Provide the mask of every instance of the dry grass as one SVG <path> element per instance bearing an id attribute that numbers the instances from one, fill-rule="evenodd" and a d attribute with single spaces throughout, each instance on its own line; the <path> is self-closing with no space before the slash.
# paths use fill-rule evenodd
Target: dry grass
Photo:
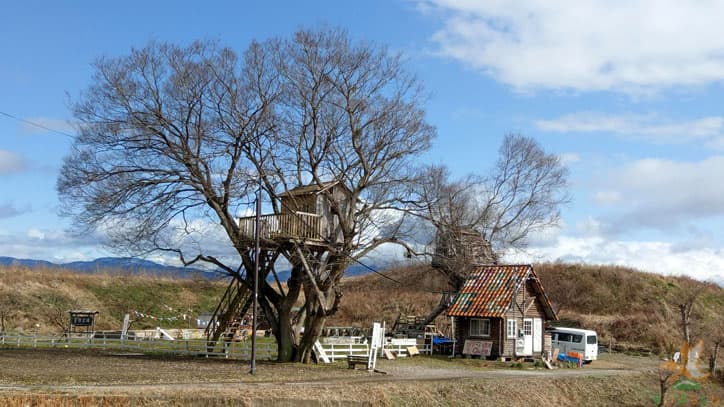
<path id="1" fill-rule="evenodd" d="M 581 326 L 597 330 L 601 336 L 601 342 L 630 349 L 644 349 L 656 352 L 674 352 L 682 342 L 676 303 L 689 291 L 704 284 L 686 277 L 674 277 L 642 272 L 622 267 L 548 263 L 535 266 L 552 303 L 561 318 L 561 325 Z M 441 298 L 438 292 L 448 289 L 444 279 L 437 270 L 425 266 L 391 269 L 384 274 L 406 284 L 402 286 L 375 274 L 346 279 L 343 286 L 345 295 L 339 312 L 331 318 L 329 324 L 340 325 L 370 326 L 373 321 L 393 322 L 399 313 L 424 315 L 436 306 Z M 705 325 L 707 320 L 721 314 L 724 309 L 724 288 L 709 285 L 696 300 L 694 336 L 704 335 L 700 328 Z M 443 325 L 447 323 L 444 316 L 435 321 Z"/>
<path id="2" fill-rule="evenodd" d="M 60 318 L 62 323 L 66 318 L 64 311 L 70 308 L 89 308 L 101 311 L 98 329 L 120 329 L 123 314 L 133 309 L 160 316 L 171 316 L 190 309 L 194 311 L 212 311 L 225 288 L 225 283 L 202 280 L 158 278 L 116 273 L 86 274 L 54 270 L 32 270 L 14 267 L 0 267 L 0 312 L 6 312 L 9 330 L 25 333 L 34 332 L 35 323 L 40 324 L 40 333 L 61 332 L 55 322 Z M 620 267 L 567 264 L 542 264 L 535 266 L 551 300 L 562 319 L 561 323 L 588 327 L 598 331 L 602 342 L 663 352 L 674 351 L 680 343 L 676 303 L 684 293 L 702 283 L 683 277 L 667 277 Z M 401 284 L 374 274 L 344 279 L 342 285 L 344 295 L 339 311 L 327 321 L 327 326 L 347 326 L 370 327 L 373 321 L 386 321 L 389 325 L 401 314 L 425 315 L 439 303 L 442 291 L 449 290 L 444 277 L 437 270 L 422 265 L 388 270 L 384 273 Z M 724 288 L 709 285 L 701 294 L 695 308 L 694 336 L 701 334 L 698 329 L 707 319 L 719 314 L 724 308 Z M 133 328 L 156 327 L 157 321 L 140 319 L 134 323 Z M 163 322 L 166 327 L 185 327 L 188 322 Z M 444 330 L 447 320 L 444 316 L 435 321 Z M 169 311 L 168 306 L 178 312 Z"/>
<path id="3" fill-rule="evenodd" d="M 225 287 L 224 283 L 198 279 L 177 279 L 127 274 L 111 271 L 89 274 L 53 269 L 30 269 L 23 267 L 0 267 L 0 312 L 5 314 L 6 330 L 10 332 L 48 334 L 61 333 L 68 318 L 66 311 L 70 309 L 91 309 L 100 311 L 96 329 L 120 329 L 123 315 L 133 309 L 157 316 L 175 316 L 192 311 L 212 311 Z M 158 321 L 138 319 L 133 327 L 139 329 L 158 326 Z M 167 323 L 167 327 L 186 327 L 190 320 Z"/>
<path id="4" fill-rule="evenodd" d="M 119 357 L 94 352 L 7 350 L 0 353 L 0 362 L 4 366 L 2 383 L 14 383 L 9 387 L 0 386 L 0 404 L 13 406 L 36 405 L 66 405 L 70 406 L 101 405 L 280 405 L 308 406 L 329 405 L 417 406 L 422 405 L 463 406 L 486 405 L 526 406 L 583 405 L 599 406 L 618 405 L 650 405 L 655 394 L 656 382 L 654 374 L 634 371 L 657 362 L 649 358 L 617 356 L 612 360 L 622 371 L 599 376 L 589 369 L 572 373 L 587 373 L 583 376 L 557 375 L 555 371 L 525 371 L 505 372 L 480 366 L 472 361 L 422 358 L 380 362 L 381 368 L 391 373 L 386 375 L 348 369 L 341 363 L 330 365 L 310 365 L 263 363 L 259 365 L 256 376 L 249 376 L 247 364 L 233 361 L 184 358 L 140 357 Z M 705 397 L 715 397 L 719 394 L 707 388 Z"/>

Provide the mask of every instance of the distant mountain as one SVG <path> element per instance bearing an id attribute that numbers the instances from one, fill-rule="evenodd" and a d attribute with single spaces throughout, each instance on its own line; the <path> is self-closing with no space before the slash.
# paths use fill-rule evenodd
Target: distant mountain
<path id="1" fill-rule="evenodd" d="M 0 265 L 9 266 L 13 265 L 30 268 L 61 269 L 66 269 L 79 272 L 90 273 L 110 271 L 120 271 L 128 273 L 164 276 L 178 278 L 187 278 L 203 276 L 205 278 L 214 278 L 221 275 L 219 274 L 189 267 L 182 267 L 162 265 L 145 259 L 122 257 L 106 257 L 88 261 L 80 261 L 65 263 L 55 263 L 43 260 L 21 259 L 0 256 Z M 347 269 L 345 276 L 357 276 L 372 273 L 370 269 L 380 271 L 386 268 L 374 264 L 364 265 L 357 263 L 353 263 Z M 276 273 L 281 280 L 286 281 L 290 276 L 290 270 L 281 270 Z M 269 276 L 269 280 L 273 280 L 273 276 Z"/>
<path id="2" fill-rule="evenodd" d="M 179 278 L 202 277 L 215 277 L 217 273 L 207 272 L 195 268 L 187 267 L 167 266 L 143 259 L 122 257 L 106 257 L 88 261 L 79 261 L 67 263 L 54 263 L 42 260 L 26 259 L 19 259 L 11 257 L 4 257 L 0 256 L 0 265 L 9 266 L 18 266 L 30 268 L 63 269 L 88 273 L 112 271 L 119 271 L 128 273 L 165 276 Z"/>

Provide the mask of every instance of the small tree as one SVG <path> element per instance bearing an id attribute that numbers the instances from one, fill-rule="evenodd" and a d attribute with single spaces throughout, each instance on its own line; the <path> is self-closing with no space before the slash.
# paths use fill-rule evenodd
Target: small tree
<path id="1" fill-rule="evenodd" d="M 682 336 L 686 343 L 690 345 L 693 343 L 694 337 L 692 331 L 694 327 L 695 307 L 698 298 L 707 287 L 707 284 L 691 280 L 682 284 L 681 292 L 677 294 L 674 300 L 679 314 L 679 322 L 681 329 Z"/>
<path id="2" fill-rule="evenodd" d="M 724 342 L 724 316 L 720 314 L 713 317 L 713 319 L 706 321 L 705 332 L 705 336 L 708 344 L 707 348 L 709 372 L 713 377 L 717 372 L 718 361 L 720 354 L 720 350 Z"/>
<path id="3" fill-rule="evenodd" d="M 683 344 L 680 350 L 681 359 L 679 362 L 673 361 L 665 361 L 660 364 L 658 370 L 660 397 L 658 406 L 662 407 L 666 405 L 666 396 L 671 387 L 684 377 L 693 380 L 704 380 L 707 376 L 703 371 L 699 365 L 703 347 L 703 340 L 694 346 L 690 346 L 687 342 Z"/>

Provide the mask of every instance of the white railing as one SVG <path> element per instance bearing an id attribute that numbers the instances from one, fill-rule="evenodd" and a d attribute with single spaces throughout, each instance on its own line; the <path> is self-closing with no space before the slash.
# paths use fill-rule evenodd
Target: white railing
<path id="1" fill-rule="evenodd" d="M 157 339 L 132 339 L 64 337 L 6 335 L 0 337 L 0 347 L 33 348 L 66 348 L 83 349 L 88 348 L 129 352 L 174 354 L 179 355 L 186 355 L 211 356 L 238 359 L 249 359 L 251 354 L 251 345 L 249 341 L 239 342 L 225 342 L 221 341 L 215 346 L 216 351 L 210 351 L 206 340 L 177 339 L 172 341 Z M 256 351 L 257 358 L 261 360 L 266 359 L 271 360 L 277 357 L 277 344 L 273 341 L 258 341 Z"/>
<path id="2" fill-rule="evenodd" d="M 295 238 L 307 240 L 324 240 L 326 236 L 326 232 L 324 219 L 319 215 L 300 212 L 292 213 L 265 215 L 260 216 L 260 236 L 262 239 L 289 238 Z M 242 237 L 246 239 L 253 239 L 254 235 L 256 218 L 252 216 L 239 218 L 239 226 Z"/>
<path id="3" fill-rule="evenodd" d="M 367 356 L 369 353 L 369 345 L 364 343 L 350 343 L 346 344 L 324 343 L 321 345 L 329 359 L 333 362 L 340 360 L 346 360 L 347 355 L 362 356 Z"/>

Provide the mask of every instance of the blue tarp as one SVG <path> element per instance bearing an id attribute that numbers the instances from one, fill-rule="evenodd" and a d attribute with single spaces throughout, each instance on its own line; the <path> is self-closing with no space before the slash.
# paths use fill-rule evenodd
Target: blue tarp
<path id="1" fill-rule="evenodd" d="M 432 338 L 432 342 L 434 345 L 451 344 L 454 342 L 452 339 L 444 337 L 436 336 Z"/>

